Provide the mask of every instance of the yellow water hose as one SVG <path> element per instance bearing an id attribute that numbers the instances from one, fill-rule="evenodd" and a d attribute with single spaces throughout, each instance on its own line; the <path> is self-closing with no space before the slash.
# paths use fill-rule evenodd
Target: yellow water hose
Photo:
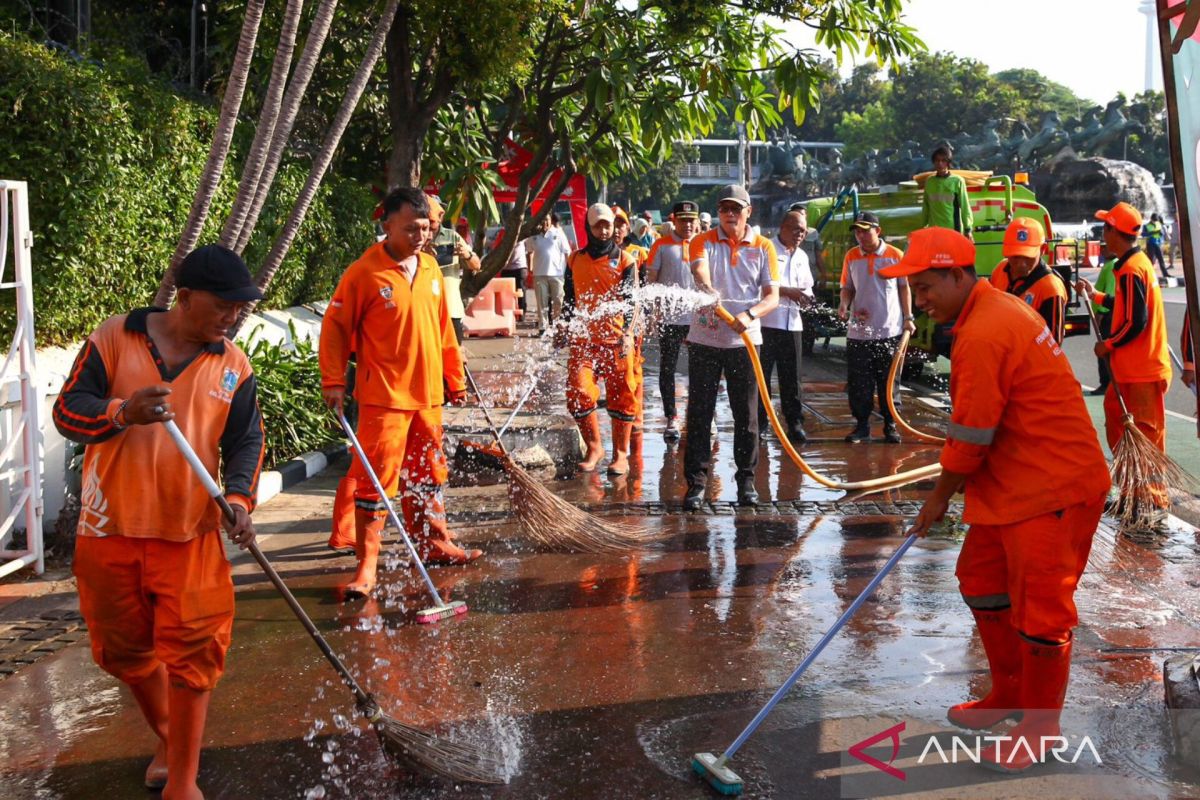
<path id="1" fill-rule="evenodd" d="M 886 403 L 893 419 L 899 429 L 908 436 L 922 442 L 941 444 L 945 442 L 945 438 L 919 431 L 908 424 L 899 414 L 894 402 L 894 387 L 897 374 L 903 362 L 911 334 L 906 330 L 902 335 L 893 358 L 888 376 L 886 390 Z"/>
<path id="2" fill-rule="evenodd" d="M 806 475 L 825 487 L 843 491 L 878 490 L 896 488 L 920 480 L 937 477 L 941 472 L 940 464 L 935 463 L 916 469 L 884 477 L 855 482 L 838 482 L 819 473 L 809 466 L 791 444 L 769 398 L 769 393 L 756 347 L 747 332 L 739 333 L 751 361 L 763 406 L 766 410 L 772 426 L 784 450 L 795 465 Z M 736 331 L 735 317 L 719 303 L 715 308 L 718 316 L 727 324 Z"/>

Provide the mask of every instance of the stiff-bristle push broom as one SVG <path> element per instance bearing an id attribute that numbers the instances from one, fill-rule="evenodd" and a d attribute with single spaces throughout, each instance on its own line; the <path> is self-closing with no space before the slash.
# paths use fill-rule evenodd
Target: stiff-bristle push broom
<path id="1" fill-rule="evenodd" d="M 760 710 L 746 727 L 719 757 L 710 752 L 695 753 L 691 761 L 691 768 L 721 794 L 738 796 L 744 789 L 744 780 L 728 766 L 730 760 L 761 724 L 836 635 L 874 592 L 915 541 L 917 536 L 911 533 L 870 582 Z"/>
<path id="2" fill-rule="evenodd" d="M 494 754 L 481 752 L 462 743 L 445 741 L 426 731 L 397 721 L 384 713 L 375 698 L 360 686 L 353 675 L 338 657 L 255 542 L 251 541 L 245 546 L 325 657 L 354 695 L 357 709 L 373 726 L 386 753 L 402 765 L 419 772 L 441 775 L 454 780 L 486 784 L 503 784 L 501 759 Z M 235 522 L 235 514 L 217 484 L 173 420 L 167 420 L 163 424 L 179 450 L 227 520 Z"/>
<path id="3" fill-rule="evenodd" d="M 416 621 L 420 624 L 429 624 L 445 618 L 467 614 L 468 608 L 463 601 L 445 602 L 433 583 L 390 499 L 385 492 L 358 439 L 342 410 L 338 408 L 337 415 L 340 423 L 364 469 L 386 510 L 388 515 L 398 531 L 434 602 L 434 606 L 419 611 L 416 616 Z"/>

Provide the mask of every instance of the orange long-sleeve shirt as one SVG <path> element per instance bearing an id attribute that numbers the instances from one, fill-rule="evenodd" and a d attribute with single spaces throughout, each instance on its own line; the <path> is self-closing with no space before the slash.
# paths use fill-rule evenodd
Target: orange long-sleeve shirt
<path id="1" fill-rule="evenodd" d="M 993 525 L 1014 523 L 1098 497 L 1110 486 L 1108 467 L 1077 382 L 1066 356 L 1050 334 L 1044 321 L 1029 305 L 981 280 L 974 286 L 953 330 L 950 391 L 953 411 L 940 461 L 945 470 L 966 475 L 964 521 Z"/>
<path id="2" fill-rule="evenodd" d="M 1065 310 L 1068 299 L 1065 285 L 1060 277 L 1044 264 L 1038 263 L 1028 275 L 1014 281 L 1010 273 L 1008 260 L 1006 259 L 997 264 L 990 277 L 990 282 L 997 289 L 1017 297 L 1025 302 L 1042 316 L 1055 339 L 1059 344 L 1063 341 L 1065 322 Z"/>
<path id="3" fill-rule="evenodd" d="M 1094 295 L 1093 299 L 1112 311 L 1111 336 L 1104 341 L 1111 349 L 1109 362 L 1113 377 L 1119 383 L 1170 381 L 1172 376 L 1162 296 L 1152 264 L 1148 257 L 1136 247 L 1117 260 L 1113 272 L 1116 288 L 1115 295 Z"/>
<path id="4" fill-rule="evenodd" d="M 419 410 L 441 406 L 445 400 L 443 381 L 451 391 L 465 391 L 465 377 L 459 348 L 451 324 L 443 279 L 435 258 L 426 253 L 418 254 L 416 274 L 411 284 L 381 242 L 372 246 L 342 275 L 322 324 L 319 352 L 323 388 L 344 387 L 347 361 L 353 348 L 357 359 L 355 398 L 359 403 L 401 410 Z"/>

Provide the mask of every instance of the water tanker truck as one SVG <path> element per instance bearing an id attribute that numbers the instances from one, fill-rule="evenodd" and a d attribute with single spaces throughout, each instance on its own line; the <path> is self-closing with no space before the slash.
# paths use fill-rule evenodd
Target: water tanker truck
<path id="1" fill-rule="evenodd" d="M 856 245 L 851 224 L 858 211 L 871 211 L 879 217 L 884 239 L 902 250 L 907 246 L 908 234 L 922 225 L 922 175 L 913 180 L 861 194 L 853 185 L 833 197 L 817 198 L 807 202 L 808 221 L 816 234 L 808 242 L 818 300 L 834 310 L 838 306 L 842 264 L 845 254 Z M 1068 297 L 1065 336 L 1090 334 L 1087 311 L 1073 289 L 1086 243 L 1056 238 L 1050 214 L 1025 184 L 1020 172 L 1015 183 L 1009 176 L 959 172 L 967 181 L 973 216 L 977 275 L 987 278 L 1002 259 L 1002 242 L 1007 225 L 1016 217 L 1031 217 L 1041 223 L 1046 233 L 1048 252 L 1047 263 L 1066 282 Z M 918 311 L 915 322 L 918 329 L 909 346 L 904 373 L 907 378 L 919 372 L 925 363 L 949 352 L 949 339 L 944 329 Z M 805 323 L 812 339 L 844 335 L 845 325 L 828 311 Z"/>

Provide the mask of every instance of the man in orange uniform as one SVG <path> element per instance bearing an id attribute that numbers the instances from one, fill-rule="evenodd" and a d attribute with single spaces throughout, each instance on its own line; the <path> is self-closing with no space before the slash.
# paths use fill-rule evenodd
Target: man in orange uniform
<path id="1" fill-rule="evenodd" d="M 1002 248 L 1003 259 L 992 272 L 990 280 L 994 287 L 1022 299 L 1043 317 L 1055 341 L 1061 343 L 1063 339 L 1067 298 L 1066 288 L 1060 276 L 1041 261 L 1046 237 L 1041 224 L 1032 218 L 1018 217 L 1010 223 L 1005 233 Z"/>
<path id="2" fill-rule="evenodd" d="M 186 256 L 177 272 L 177 301 L 171 309 L 143 308 L 107 320 L 89 336 L 52 411 L 56 427 L 67 438 L 85 444 L 82 498 L 74 563 L 82 612 L 87 624 L 97 665 L 129 686 L 159 745 L 144 778 L 147 788 L 161 788 L 166 799 L 202 797 L 196 782 L 209 696 L 223 672 L 232 629 L 234 598 L 230 569 L 218 532 L 223 523 L 231 540 L 244 548 L 256 535 L 248 513 L 253 510 L 264 449 L 264 437 L 251 364 L 240 348 L 223 338 L 247 302 L 262 298 L 241 258 L 226 248 L 210 244 Z M 235 525 L 228 524 L 160 423 L 178 417 L 178 425 L 212 475 L 223 477 L 226 497 L 238 517 Z"/>
<path id="3" fill-rule="evenodd" d="M 943 471 L 910 531 L 922 537 L 945 513 L 952 495 L 965 488 L 964 520 L 971 524 L 956 567 L 961 593 L 974 614 L 992 674 L 992 688 L 987 697 L 953 706 L 947 715 L 953 724 L 974 729 L 987 728 L 1018 714 L 1023 715 L 1008 737 L 982 752 L 983 765 L 1004 771 L 1020 771 L 1044 760 L 1047 737 L 1056 737 L 1069 674 L 1073 627 L 1078 623 L 1073 595 L 1086 562 L 1110 484 L 1107 466 L 1071 366 L 1041 319 L 1029 306 L 974 276 L 975 246 L 962 234 L 942 227 L 916 230 L 900 263 L 882 271 L 887 278 L 907 276 L 918 306 L 939 324 L 954 321 L 950 392 L 953 410 L 940 460 Z"/>
<path id="4" fill-rule="evenodd" d="M 644 388 L 645 390 L 643 345 L 644 337 L 644 310 L 639 307 L 635 307 L 632 323 L 634 330 L 634 364 L 636 372 L 635 380 L 637 384 L 637 416 L 632 427 L 630 451 L 636 462 L 640 462 L 644 424 Z M 651 249 L 638 243 L 632 234 L 631 225 L 626 212 L 618 207 L 614 207 L 614 238 L 623 251 L 632 257 L 637 267 L 635 288 L 643 286 L 647 283 L 647 268 Z M 639 222 L 647 225 L 645 218 L 639 217 L 634 223 L 635 228 Z"/>
<path id="5" fill-rule="evenodd" d="M 434 257 L 421 251 L 429 235 L 429 206 L 425 194 L 416 189 L 402 188 L 391 192 L 382 202 L 385 239 L 371 246 L 342 276 L 323 321 L 319 351 L 323 398 L 330 407 L 341 410 L 345 396 L 345 370 L 351 348 L 357 355 L 356 399 L 360 408 L 357 435 L 384 490 L 392 497 L 403 487 L 401 502 L 405 526 L 423 560 L 434 563 L 466 563 L 483 554 L 478 550 L 466 551 L 454 544 L 446 522 L 442 491 L 448 473 L 442 442 L 443 383 L 449 388 L 449 400 L 458 406 L 466 402 L 464 369 L 449 314 L 442 275 Z M 365 595 L 374 588 L 382 533 L 386 516 L 385 507 L 356 456 L 348 476 L 354 482 L 357 573 L 345 589 L 349 596 Z"/>
<path id="6" fill-rule="evenodd" d="M 555 339 L 558 346 L 569 345 L 567 401 L 568 410 L 577 421 L 586 446 L 585 460 L 578 465 L 582 471 L 594 471 L 604 454 L 597 412 L 599 396 L 598 380 L 605 383 L 607 407 L 612 423 L 613 456 L 607 473 L 616 476 L 628 473 L 633 424 L 640 418 L 639 395 L 640 372 L 637 350 L 631 327 L 633 312 L 630 295 L 635 284 L 637 266 L 633 257 L 621 250 L 614 235 L 615 214 L 609 206 L 597 202 L 587 212 L 587 245 L 569 257 L 564 280 L 564 303 L 562 319 L 568 324 Z M 607 312 L 600 307 L 613 303 L 626 310 Z"/>
<path id="7" fill-rule="evenodd" d="M 1124 432 L 1119 393 L 1138 428 L 1165 453 L 1165 393 L 1172 376 L 1162 297 L 1152 263 L 1136 245 L 1142 222 L 1140 212 L 1122 201 L 1107 211 L 1098 211 L 1095 217 L 1105 222 L 1103 235 L 1107 249 L 1116 257 L 1113 274 L 1116 286 L 1115 295 L 1100 294 L 1086 279 L 1079 279 L 1077 286 L 1079 293 L 1112 311 L 1110 336 L 1094 345 L 1096 356 L 1108 358 L 1112 378 L 1104 401 L 1106 436 L 1110 448 L 1114 448 Z M 1163 529 L 1169 500 L 1165 487 L 1158 487 L 1154 511 L 1140 514 L 1155 531 Z"/>

